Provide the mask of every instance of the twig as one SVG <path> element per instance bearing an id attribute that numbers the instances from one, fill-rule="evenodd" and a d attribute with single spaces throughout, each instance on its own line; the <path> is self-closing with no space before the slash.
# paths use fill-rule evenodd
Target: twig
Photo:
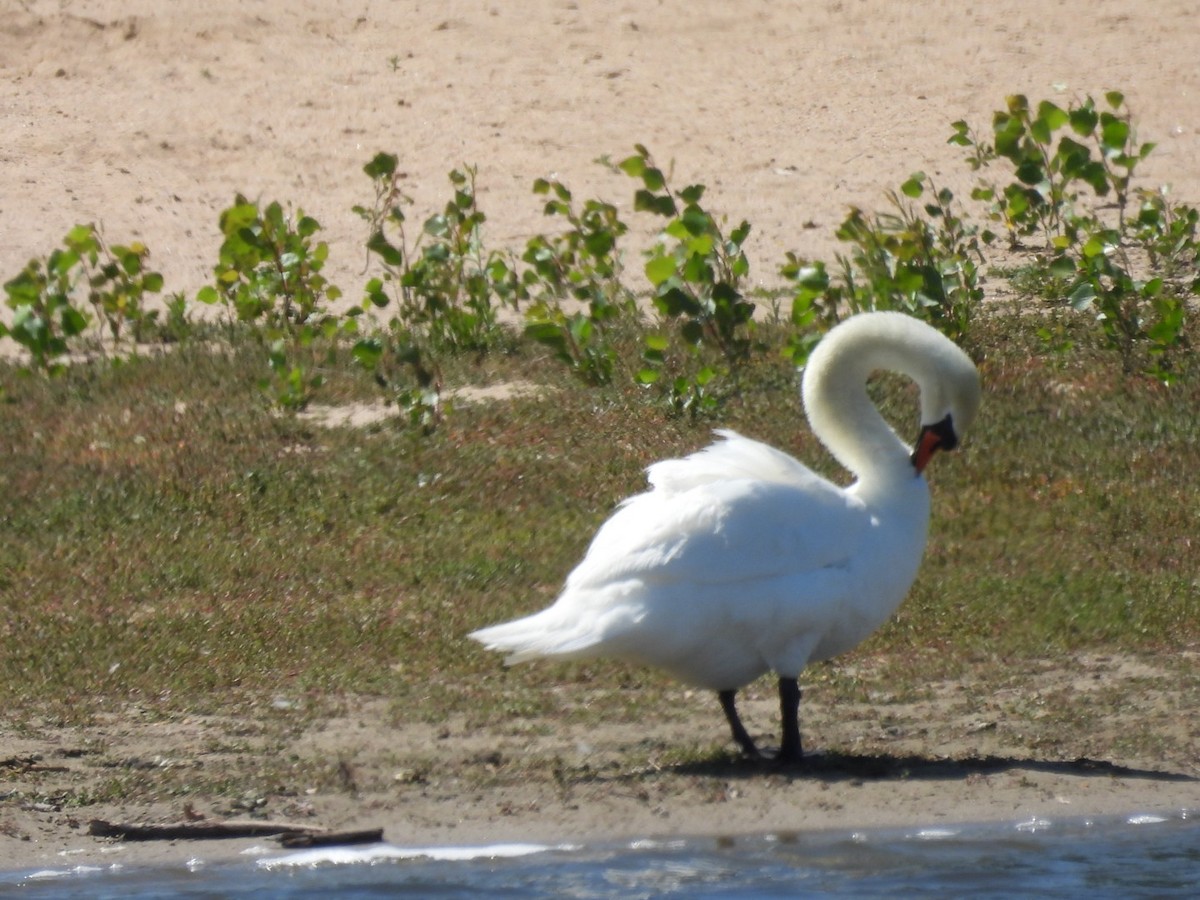
<path id="1" fill-rule="evenodd" d="M 99 837 L 109 837 L 132 841 L 191 839 L 212 839 L 269 836 L 283 834 L 307 835 L 320 836 L 326 829 L 312 826 L 282 822 L 235 820 L 176 823 L 172 824 L 114 823 L 94 818 L 89 824 L 89 834 Z"/>
<path id="2" fill-rule="evenodd" d="M 376 843 L 383 841 L 383 828 L 356 831 L 317 833 L 286 833 L 279 836 L 280 845 L 287 848 L 294 848 L 336 846 Z"/>

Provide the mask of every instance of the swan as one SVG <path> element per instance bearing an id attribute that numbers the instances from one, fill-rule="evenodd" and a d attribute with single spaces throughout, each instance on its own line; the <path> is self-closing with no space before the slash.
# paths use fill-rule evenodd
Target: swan
<path id="1" fill-rule="evenodd" d="M 845 489 L 819 476 L 790 455 L 729 430 L 717 431 L 721 441 L 684 458 L 657 462 L 646 469 L 651 489 L 625 500 L 597 532 L 585 556 L 567 578 L 562 593 L 550 607 L 526 617 L 474 631 L 469 636 L 489 649 L 507 652 L 509 664 L 541 657 L 579 659 L 603 655 L 660 668 L 685 683 L 715 691 L 736 743 L 747 757 L 763 758 L 737 714 L 736 691 L 769 671 L 777 675 L 782 723 L 779 762 L 801 762 L 799 674 L 806 665 L 852 650 L 891 616 L 914 581 L 926 543 L 931 501 L 923 472 L 935 451 L 954 449 L 976 415 L 981 395 L 978 371 L 965 352 L 931 326 L 899 312 L 868 312 L 849 317 L 829 331 L 814 349 L 802 375 L 802 399 L 812 431 L 856 480 Z M 868 378 L 875 370 L 891 370 L 912 378 L 920 389 L 920 433 L 914 448 L 907 447 L 881 415 L 865 391 Z"/>

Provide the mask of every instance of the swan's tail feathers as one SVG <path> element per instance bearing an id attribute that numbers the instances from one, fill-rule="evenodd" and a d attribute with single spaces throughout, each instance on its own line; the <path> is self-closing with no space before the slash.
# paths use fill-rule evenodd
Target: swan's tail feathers
<path id="1" fill-rule="evenodd" d="M 591 656 L 598 641 L 596 636 L 580 630 L 567 628 L 557 617 L 548 617 L 549 609 L 540 613 L 517 620 L 488 627 L 470 633 L 468 637 L 482 643 L 487 649 L 509 653 L 504 662 L 510 665 L 544 657 L 577 658 Z"/>

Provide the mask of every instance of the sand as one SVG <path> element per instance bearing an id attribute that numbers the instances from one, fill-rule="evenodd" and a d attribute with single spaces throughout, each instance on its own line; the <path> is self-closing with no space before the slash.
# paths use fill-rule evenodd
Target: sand
<path id="1" fill-rule="evenodd" d="M 1113 89 L 1124 90 L 1143 138 L 1159 144 L 1141 171 L 1147 186 L 1167 185 L 1184 201 L 1200 199 L 1200 32 L 1193 3 L 1167 0 L 1137 8 L 1120 0 L 748 2 L 463 2 L 272 0 L 9 0 L 0 21 L 0 92 L 5 126 L 0 148 L 0 275 L 14 276 L 31 256 L 46 255 L 75 223 L 96 222 L 111 242 L 144 241 L 169 291 L 191 295 L 209 279 L 220 241 L 216 218 L 238 193 L 302 208 L 320 221 L 332 255 L 326 273 L 353 299 L 363 276 L 365 226 L 350 208 L 372 198 L 362 166 L 379 150 L 398 154 L 417 220 L 439 209 L 449 195 L 447 171 L 474 164 L 489 246 L 517 248 L 549 227 L 530 188 L 534 178 L 556 176 L 582 197 L 603 196 L 629 214 L 632 183 L 595 162 L 645 144 L 679 184 L 703 182 L 709 208 L 754 225 L 749 251 L 754 280 L 771 286 L 786 251 L 827 260 L 836 248 L 833 231 L 851 204 L 878 210 L 885 192 L 919 169 L 962 194 L 973 177 L 948 139 L 951 122 L 963 117 L 987 134 L 991 114 L 1012 93 L 1067 102 Z M 0 729 L 0 870 L 110 860 L 167 861 L 236 854 L 263 841 L 115 845 L 86 835 L 87 819 L 162 820 L 230 815 L 209 797 L 166 796 L 135 806 L 28 803 L 28 796 L 101 788 L 111 775 L 97 758 L 125 760 L 122 773 L 188 766 L 253 770 L 255 752 L 289 752 L 301 760 L 344 760 L 345 783 L 272 796 L 269 813 L 335 828 L 384 827 L 389 841 L 421 844 L 909 825 L 1200 808 L 1195 732 L 1172 706 L 1169 671 L 1156 672 L 1159 707 L 1136 702 L 1113 727 L 1162 729 L 1171 749 L 1150 758 L 1071 762 L 1087 753 L 1087 734 L 1049 742 L 1005 728 L 1002 699 L 991 712 L 964 705 L 964 685 L 948 685 L 923 704 L 886 704 L 886 729 L 873 706 L 847 718 L 844 711 L 806 705 L 805 732 L 813 748 L 860 742 L 857 757 L 818 760 L 807 774 L 741 764 L 661 765 L 655 761 L 673 746 L 720 741 L 723 727 L 711 698 L 680 690 L 681 719 L 585 730 L 555 723 L 517 723 L 501 733 L 474 733 L 466 722 L 395 727 L 376 701 L 363 701 L 338 717 L 305 722 L 267 740 L 251 727 L 242 752 L 224 751 L 247 724 L 216 717 L 154 723 L 132 711 L 86 728 Z M 1072 659 L 1055 664 L 1058 679 L 1101 677 L 1120 688 L 1121 666 Z M 746 705 L 759 732 L 775 728 L 768 694 Z M 1014 673 L 1016 698 L 1038 697 L 1045 674 Z M 1146 680 L 1128 674 L 1130 690 L 1145 691 Z"/>

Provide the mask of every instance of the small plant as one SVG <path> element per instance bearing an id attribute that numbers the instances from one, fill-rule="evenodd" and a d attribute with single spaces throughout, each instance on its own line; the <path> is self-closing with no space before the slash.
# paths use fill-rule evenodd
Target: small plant
<path id="1" fill-rule="evenodd" d="M 500 342 L 502 335 L 497 312 L 506 305 L 515 308 L 522 295 L 520 281 L 507 253 L 484 250 L 480 229 L 487 218 L 477 205 L 475 188 L 476 168 L 453 169 L 448 175 L 454 192 L 441 213 L 426 218 L 418 237 L 409 244 L 404 206 L 412 201 L 400 191 L 401 174 L 396 155 L 380 153 L 363 168 L 376 189 L 372 207 L 355 206 L 355 211 L 368 223 L 371 233 L 367 247 L 383 267 L 383 275 L 371 279 L 366 286 L 366 301 L 378 310 L 395 303 L 395 318 L 432 347 L 440 350 L 484 352 Z"/>
<path id="2" fill-rule="evenodd" d="M 277 201 L 263 208 L 239 194 L 232 205 L 221 213 L 219 223 L 224 239 L 219 251 L 219 261 L 214 270 L 215 283 L 199 290 L 197 300 L 207 304 L 223 303 L 236 320 L 249 323 L 263 323 L 269 328 L 285 331 L 314 327 L 327 315 L 323 303 L 340 299 L 341 290 L 328 282 L 321 273 L 328 255 L 328 246 L 322 241 L 312 241 L 321 228 L 317 220 L 299 211 L 293 219 Z"/>
<path id="3" fill-rule="evenodd" d="M 1154 149 L 1154 143 L 1138 143 L 1122 93 L 1114 91 L 1104 94 L 1108 109 L 1098 110 L 1093 97 L 1064 109 L 1049 101 L 1041 101 L 1034 109 L 1024 95 L 1009 96 L 1006 110 L 993 114 L 993 143 L 978 139 L 965 121 L 955 121 L 949 142 L 972 150 L 967 160 L 977 172 L 1000 158 L 1011 162 L 1016 180 L 1002 187 L 982 180 L 972 196 L 991 204 L 991 217 L 1004 225 L 1014 249 L 1022 237 L 1040 234 L 1048 247 L 1062 248 L 1079 240 L 1079 228 L 1093 219 L 1079 208 L 1080 191 L 1086 186 L 1098 198 L 1114 194 L 1118 230 L 1123 229 L 1134 170 Z M 1093 156 L 1091 147 L 1076 138 L 1089 141 L 1098 152 Z"/>
<path id="4" fill-rule="evenodd" d="M 1188 207 L 1173 208 L 1164 195 L 1136 191 L 1132 181 L 1138 165 L 1154 150 L 1154 143 L 1139 143 L 1121 92 L 1106 92 L 1102 109 L 1091 96 L 1064 109 L 1047 100 L 1033 107 L 1022 94 L 1008 98 L 1006 110 L 993 114 L 993 143 L 977 138 L 965 121 L 954 122 L 950 142 L 970 149 L 969 163 L 978 171 L 1003 158 L 1013 166 L 1015 180 L 1001 187 L 982 179 L 971 196 L 988 204 L 988 215 L 1007 230 L 1010 248 L 1017 248 L 1022 238 L 1040 234 L 1046 250 L 1031 280 L 1049 293 L 1065 298 L 1075 310 L 1093 310 L 1110 344 L 1120 353 L 1126 372 L 1142 368 L 1164 381 L 1173 380 L 1173 355 L 1185 342 L 1185 322 L 1188 297 L 1199 295 L 1195 211 Z M 1083 197 L 1109 198 L 1116 215 L 1107 219 L 1083 202 Z M 1141 205 L 1131 219 L 1129 206 L 1140 197 Z"/>
<path id="5" fill-rule="evenodd" d="M 803 259 L 788 251 L 785 262 L 780 268 L 781 275 L 794 283 L 790 313 L 790 324 L 789 335 L 782 351 L 784 357 L 797 367 L 805 365 L 810 354 L 820 338 L 821 332 L 818 327 L 822 318 L 829 318 L 825 307 L 831 287 L 831 281 L 824 262 Z"/>
<path id="6" fill-rule="evenodd" d="M 26 349 L 30 358 L 29 370 L 41 371 L 52 375 L 61 373 L 65 367 L 61 360 L 68 352 L 70 340 L 83 333 L 89 324 L 88 315 L 72 303 L 72 272 L 76 262 L 68 252 L 54 250 L 45 261 L 32 259 L 20 274 L 4 284 L 8 306 L 14 311 L 11 327 L 0 322 L 0 336 L 9 336 Z"/>
<path id="7" fill-rule="evenodd" d="M 498 314 L 506 306 L 515 310 L 526 293 L 509 254 L 483 249 L 481 230 L 486 218 L 476 203 L 475 167 L 449 172 L 453 195 L 441 212 L 426 219 L 417 237 L 409 239 L 405 207 L 413 202 L 402 191 L 398 156 L 381 152 L 364 166 L 364 173 L 371 179 L 375 195 L 371 206 L 355 206 L 354 211 L 369 225 L 368 263 L 375 262 L 384 270 L 366 282 L 363 303 L 348 313 L 353 321 L 390 309 L 388 323 L 372 330 L 355 329 L 362 333 L 354 349 L 354 356 L 413 423 L 428 432 L 434 429 L 443 415 L 439 353 L 486 352 L 507 339 Z"/>
<path id="8" fill-rule="evenodd" d="M 522 277 L 522 286 L 533 303 L 525 312 L 525 334 L 548 347 L 586 383 L 605 384 L 611 381 L 618 356 L 607 334 L 608 328 L 622 318 L 633 319 L 637 314 L 635 299 L 619 282 L 622 271 L 617 242 L 628 230 L 613 204 L 588 199 L 578 211 L 568 188 L 556 180 L 538 179 L 532 188 L 535 194 L 548 196 L 543 213 L 564 218 L 570 227 L 552 238 L 540 234 L 529 240 L 522 258 L 528 267 Z M 574 300 L 583 307 L 573 312 L 563 309 L 563 299 Z"/>
<path id="9" fill-rule="evenodd" d="M 957 341 L 966 337 L 972 317 L 983 298 L 979 265 L 983 259 L 979 232 L 960 215 L 951 190 L 937 187 L 924 173 L 917 172 L 887 196 L 893 211 L 871 214 L 853 207 L 835 235 L 851 248 L 846 254 L 837 254 L 837 278 L 831 278 L 824 264 L 804 261 L 791 254 L 780 273 L 795 283 L 792 318 L 797 329 L 807 328 L 818 314 L 833 322 L 843 314 L 882 309 L 900 310 L 929 322 Z M 811 341 L 803 337 L 789 345 L 793 357 L 804 354 Z M 913 201 L 925 200 L 918 208 Z"/>
<path id="10" fill-rule="evenodd" d="M 693 376 L 680 375 L 668 381 L 667 402 L 672 409 L 694 414 L 714 409 L 718 402 L 708 387 L 717 377 L 739 367 L 748 359 L 751 345 L 747 331 L 753 317 L 754 304 L 743 296 L 742 283 L 750 271 L 744 247 L 750 232 L 750 223 L 743 221 L 726 236 L 717 220 L 700 204 L 706 189 L 703 184 L 691 184 L 676 192 L 671 189 L 667 176 L 655 163 L 645 146 L 635 145 L 635 153 L 613 167 L 641 183 L 634 196 L 634 210 L 648 212 L 667 220 L 653 248 L 648 252 L 644 270 L 652 288 L 652 301 L 666 322 L 679 322 L 678 335 L 695 357 L 704 346 L 717 351 L 722 362 L 711 364 L 701 361 Z M 659 336 L 648 336 L 642 356 L 647 365 L 638 372 L 637 379 L 642 384 L 661 383 L 667 363 L 669 341 Z"/>
<path id="11" fill-rule="evenodd" d="M 651 212 L 668 220 L 659 240 L 649 254 L 644 270 L 654 290 L 654 304 L 667 319 L 681 319 L 680 333 L 688 343 L 696 346 L 706 343 L 718 349 L 729 362 L 736 363 L 744 359 L 750 346 L 744 327 L 752 320 L 754 304 L 744 298 L 740 287 L 750 268 L 743 248 L 750 232 L 750 223 L 743 221 L 726 237 L 714 217 L 700 205 L 706 189 L 702 184 L 689 185 L 675 194 L 643 145 L 636 145 L 636 153 L 616 165 L 622 172 L 642 182 L 643 187 L 635 191 L 635 210 Z"/>
<path id="12" fill-rule="evenodd" d="M 63 371 L 62 358 L 68 353 L 70 340 L 82 335 L 92 320 L 101 322 L 111 339 L 114 352 L 128 335 L 136 338 L 143 327 L 154 320 L 158 312 L 145 310 L 145 298 L 162 290 L 162 276 L 145 268 L 149 250 L 138 241 L 128 245 L 109 245 L 94 225 L 76 225 L 63 239 L 64 248 L 54 250 L 45 260 L 32 259 L 22 272 L 4 285 L 8 305 L 13 311 L 12 326 L 0 325 L 0 336 L 10 336 L 30 353 L 31 368 L 53 374 Z M 92 316 L 82 310 L 80 300 L 92 306 Z"/>
<path id="13" fill-rule="evenodd" d="M 326 302 L 339 299 L 342 292 L 321 274 L 329 252 L 326 242 L 313 240 L 322 227 L 317 220 L 299 211 L 291 218 L 277 201 L 262 207 L 239 194 L 233 205 L 222 212 L 219 223 L 224 238 L 214 272 L 215 284 L 200 289 L 196 299 L 207 304 L 222 303 L 236 322 L 263 326 L 271 377 L 261 385 L 283 409 L 303 409 L 323 382 L 322 375 L 308 373 L 315 361 L 312 351 L 318 338 L 332 338 L 339 332 L 339 322 L 327 311 Z"/>

